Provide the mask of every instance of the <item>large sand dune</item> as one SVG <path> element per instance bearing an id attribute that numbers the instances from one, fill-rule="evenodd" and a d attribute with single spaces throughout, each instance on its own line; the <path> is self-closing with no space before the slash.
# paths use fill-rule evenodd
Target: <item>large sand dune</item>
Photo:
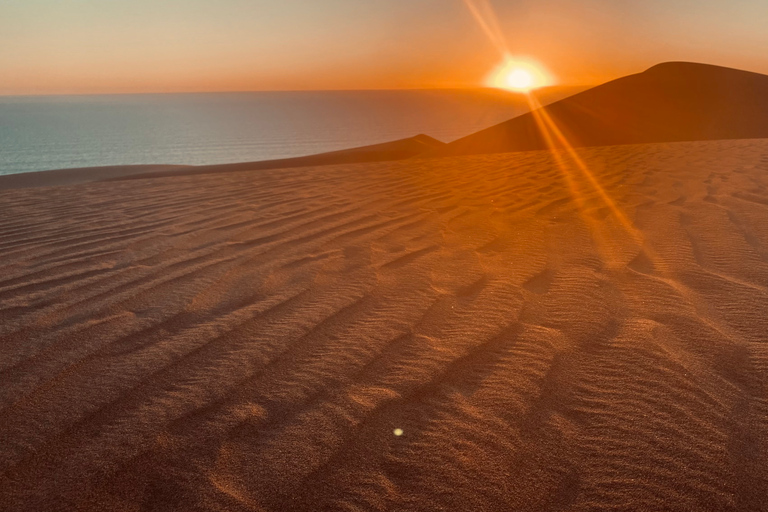
<path id="1" fill-rule="evenodd" d="M 574 146 L 595 146 L 683 141 L 756 138 L 768 137 L 768 75 L 704 64 L 683 62 L 669 62 L 657 65 L 642 73 L 626 76 L 561 100 L 544 108 Z M 437 155 L 452 155 L 535 150 L 548 148 L 548 141 L 542 135 L 536 114 L 528 113 L 450 143 L 444 148 L 432 152 Z"/>
<path id="2" fill-rule="evenodd" d="M 580 152 L 596 179 L 591 180 L 561 155 L 537 152 L 122 181 L 0 191 L 0 505 L 12 511 L 507 510 L 768 510 L 768 140 L 745 140 L 590 148 Z"/>

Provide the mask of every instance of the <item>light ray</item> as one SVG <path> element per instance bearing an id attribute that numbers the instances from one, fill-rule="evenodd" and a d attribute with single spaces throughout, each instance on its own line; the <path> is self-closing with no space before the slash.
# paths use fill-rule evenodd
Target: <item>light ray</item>
<path id="1" fill-rule="evenodd" d="M 541 109 L 535 107 L 539 103 L 530 92 L 527 96 L 532 114 L 546 145 L 567 185 L 570 195 L 575 202 L 577 211 L 584 224 L 590 227 L 590 231 L 593 236 L 598 237 L 598 249 L 604 256 L 607 255 L 607 251 L 601 248 L 608 245 L 603 239 L 600 228 L 594 220 L 586 213 L 586 202 L 585 198 L 586 194 L 582 192 L 567 161 L 564 157 L 564 152 L 563 148 L 559 148 L 555 142 L 550 128 L 543 118 Z"/>
<path id="2" fill-rule="evenodd" d="M 565 179 L 571 195 L 576 202 L 579 212 L 583 216 L 583 210 L 584 202 L 578 186 L 569 170 L 567 165 L 556 145 L 548 128 L 541 117 L 539 110 L 534 108 L 532 102 L 536 101 L 532 94 L 530 93 L 526 95 L 531 106 L 531 112 L 538 126 L 541 134 L 554 159 L 557 166 Z"/>
<path id="3" fill-rule="evenodd" d="M 501 63 L 486 78 L 485 83 L 489 86 L 521 92 L 550 85 L 552 84 L 553 78 L 547 70 L 539 63 L 528 57 L 518 55 L 512 56 L 505 36 L 490 0 L 462 0 L 483 32 L 501 56 Z M 520 84 L 520 78 L 524 73 L 526 77 L 525 84 Z"/>
<path id="4" fill-rule="evenodd" d="M 624 213 L 607 193 L 575 149 L 570 143 L 546 110 L 541 105 L 535 97 L 529 94 L 528 96 L 533 108 L 537 111 L 540 117 L 549 128 L 559 144 L 568 154 L 578 169 L 591 185 L 611 211 L 623 227 L 638 243 L 642 242 L 643 238 L 642 234 L 637 230 L 632 222 L 628 219 Z"/>
<path id="5" fill-rule="evenodd" d="M 580 189 L 575 171 L 585 178 L 590 188 L 595 191 L 603 202 L 607 206 L 624 230 L 646 255 L 654 267 L 663 274 L 669 273 L 670 269 L 650 246 L 643 235 L 626 216 L 604 189 L 586 164 L 546 110 L 532 93 L 526 94 L 532 114 L 546 145 L 565 179 L 571 194 L 575 201 L 581 217 L 584 222 L 592 228 L 592 232 L 602 240 L 602 245 L 608 249 L 607 237 L 600 234 L 606 228 L 602 224 L 589 217 L 585 210 L 585 195 Z M 573 166 L 566 161 L 564 154 L 573 162 Z"/>
<path id="6" fill-rule="evenodd" d="M 605 226 L 591 218 L 586 211 L 586 199 L 593 190 L 607 207 L 620 226 L 651 260 L 657 269 L 662 270 L 664 266 L 653 250 L 648 245 L 643 235 L 609 195 L 556 123 L 534 95 L 529 90 L 526 94 L 532 114 L 542 136 L 565 180 L 581 217 L 591 228 L 594 235 L 602 239 L 607 247 L 606 239 L 600 232 L 606 230 Z M 517 61 L 511 56 L 505 37 L 489 0 L 464 0 L 465 4 L 477 23 L 502 57 L 503 61 L 500 69 L 514 65 Z M 583 186 L 579 186 L 580 177 L 585 179 L 587 191 L 582 191 Z M 543 79 L 542 84 L 549 81 Z M 569 159 L 574 165 L 568 164 Z"/>
<path id="7" fill-rule="evenodd" d="M 484 33 L 499 52 L 504 60 L 511 58 L 506 40 L 501 29 L 494 11 L 488 0 L 464 0 L 465 4 Z"/>

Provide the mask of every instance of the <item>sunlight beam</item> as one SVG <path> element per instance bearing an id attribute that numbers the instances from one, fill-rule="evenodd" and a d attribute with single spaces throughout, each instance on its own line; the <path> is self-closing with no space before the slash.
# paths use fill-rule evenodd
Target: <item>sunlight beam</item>
<path id="1" fill-rule="evenodd" d="M 551 76 L 540 64 L 529 58 L 514 57 L 511 53 L 495 12 L 489 0 L 462 0 L 483 32 L 501 56 L 501 63 L 485 78 L 486 85 L 515 92 L 527 92 L 533 89 L 550 85 L 553 81 Z"/>
<path id="2" fill-rule="evenodd" d="M 528 97 L 532 107 L 538 114 L 538 116 L 551 131 L 555 138 L 562 148 L 567 152 L 571 159 L 582 174 L 588 181 L 627 232 L 638 242 L 643 239 L 642 234 L 635 228 L 633 223 L 628 219 L 624 213 L 607 193 L 575 149 L 570 143 L 546 110 L 534 96 L 529 93 Z"/>
<path id="3" fill-rule="evenodd" d="M 578 154 L 546 110 L 532 93 L 526 94 L 532 114 L 546 145 L 550 151 L 567 184 L 582 219 L 591 229 L 594 235 L 598 237 L 604 247 L 603 253 L 608 256 L 609 238 L 599 233 L 605 230 L 605 226 L 591 218 L 585 210 L 586 196 L 580 189 L 577 179 L 579 174 L 586 179 L 588 187 L 595 191 L 603 202 L 607 206 L 622 228 L 649 259 L 654 267 L 663 274 L 668 274 L 670 269 L 647 242 L 643 235 L 616 204 L 599 182 L 582 158 Z M 564 155 L 569 156 L 576 169 L 569 165 Z"/>
<path id="4" fill-rule="evenodd" d="M 501 29 L 494 11 L 488 0 L 464 0 L 465 4 L 482 30 L 501 55 L 502 59 L 507 60 L 511 57 L 506 40 Z"/>

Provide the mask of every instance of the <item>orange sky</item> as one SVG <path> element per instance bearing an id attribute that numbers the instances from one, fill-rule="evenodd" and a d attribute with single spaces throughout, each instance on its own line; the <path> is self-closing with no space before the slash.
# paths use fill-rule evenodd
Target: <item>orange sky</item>
<path id="1" fill-rule="evenodd" d="M 130 0 L 6 0 L 0 4 L 0 94 L 41 94 L 304 89 L 366 89 L 482 86 L 484 78 L 499 62 L 499 52 L 478 25 L 462 0 Z M 688 60 L 711 63 L 768 73 L 768 34 L 763 25 L 768 16 L 768 2 L 695 0 L 645 0 L 641 3 L 618 0 L 497 0 L 491 2 L 510 53 L 537 58 L 561 84 L 593 84 L 644 69 L 664 60 Z"/>

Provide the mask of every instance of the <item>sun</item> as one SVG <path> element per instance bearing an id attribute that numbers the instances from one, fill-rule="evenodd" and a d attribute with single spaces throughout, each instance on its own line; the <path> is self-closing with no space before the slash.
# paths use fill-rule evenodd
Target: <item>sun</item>
<path id="1" fill-rule="evenodd" d="M 489 76 L 486 81 L 487 85 L 493 87 L 521 93 L 527 93 L 538 88 L 550 85 L 551 80 L 543 67 L 530 61 L 516 60 L 510 58 L 497 67 Z"/>
<path id="2" fill-rule="evenodd" d="M 534 84 L 534 79 L 530 72 L 524 69 L 518 68 L 509 72 L 504 81 L 506 86 L 510 89 L 524 91 L 530 90 Z"/>

